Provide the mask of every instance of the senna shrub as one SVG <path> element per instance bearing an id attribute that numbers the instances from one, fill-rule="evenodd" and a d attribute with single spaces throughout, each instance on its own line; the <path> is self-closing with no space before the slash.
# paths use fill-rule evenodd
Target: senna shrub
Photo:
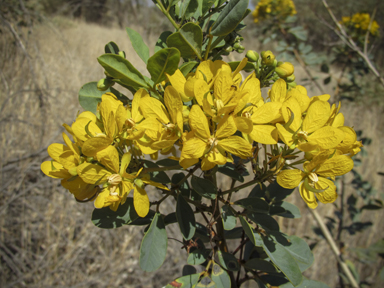
<path id="1" fill-rule="evenodd" d="M 146 65 L 150 78 L 143 75 L 133 66 L 114 42 L 108 43 L 98 61 L 104 69 L 105 79 L 85 84 L 79 91 L 79 100 L 84 110 L 71 125 L 64 124 L 67 133 L 63 133 L 64 144 L 51 144 L 47 149 L 52 160 L 42 163 L 41 169 L 49 177 L 60 179 L 63 187 L 69 190 L 78 202 L 93 202 L 95 209 L 92 216 L 93 223 L 99 228 L 116 228 L 126 225 L 147 225 L 140 249 L 140 268 L 149 272 L 157 270 L 165 260 L 168 242 L 166 225 L 179 225 L 181 245 L 188 254 L 188 264 L 203 267 L 198 270 L 190 267 L 180 276 L 165 287 L 238 287 L 248 281 L 255 281 L 259 287 L 328 287 L 323 283 L 307 279 L 301 275 L 313 262 L 313 256 L 305 240 L 281 232 L 276 217 L 300 218 L 300 210 L 284 199 L 298 186 L 301 196 L 312 210 L 320 203 L 332 203 L 337 197 L 335 177 L 345 174 L 353 168 L 351 157 L 356 154 L 361 146 L 353 129 L 344 125 L 344 116 L 339 111 L 341 105 L 329 105 L 329 95 L 309 97 L 305 88 L 294 82 L 294 68 L 292 64 L 278 62 L 272 51 L 249 51 L 242 61 L 226 63 L 222 57 L 233 51 L 243 52 L 240 31 L 245 27 L 242 20 L 250 13 L 247 0 L 215 1 L 187 1 L 157 0 L 156 4 L 174 26 L 175 30 L 163 32 L 156 43 L 154 55 L 150 56 L 148 48 L 138 33 L 127 27 L 127 32 L 134 49 Z M 156 188 L 158 196 L 148 197 L 146 190 L 149 185 Z M 226 176 L 232 184 L 225 189 L 218 186 Z M 163 207 L 164 199 L 173 198 L 174 207 Z M 250 186 L 254 186 L 247 198 L 239 191 Z M 268 97 L 263 97 L 260 90 L 268 86 Z M 120 91 L 130 91 L 133 96 L 127 97 Z M 164 172 L 173 170 L 171 178 Z"/>

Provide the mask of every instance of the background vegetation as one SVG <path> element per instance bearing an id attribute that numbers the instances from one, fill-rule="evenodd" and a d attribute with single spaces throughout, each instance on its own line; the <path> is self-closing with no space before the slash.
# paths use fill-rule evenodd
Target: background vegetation
<path id="1" fill-rule="evenodd" d="M 144 228 L 128 226 L 113 231 L 97 229 L 89 220 L 94 206 L 77 203 L 70 194 L 62 189 L 59 182 L 44 176 L 40 170 L 40 163 L 48 158 L 46 147 L 52 142 L 61 141 L 62 123 L 72 123 L 80 107 L 77 100 L 77 92 L 83 84 L 103 78 L 103 72 L 96 60 L 107 42 L 116 41 L 127 54 L 127 58 L 144 74 L 146 69 L 133 51 L 128 38 L 123 28 L 129 26 L 141 33 L 145 41 L 153 52 L 155 42 L 162 30 L 171 29 L 150 1 L 76 0 L 69 1 L 47 0 L 3 0 L 0 9 L 0 75 L 2 88 L 0 94 L 0 287 L 162 287 L 181 271 L 187 255 L 176 242 L 170 242 L 168 254 L 173 256 L 155 273 L 147 274 L 138 268 L 138 252 Z M 348 92 L 342 99 L 343 113 L 346 117 L 346 124 L 362 131 L 362 137 L 371 138 L 371 143 L 365 147 L 367 154 L 356 169 L 361 178 L 351 173 L 340 181 L 345 207 L 338 202 L 334 205 L 319 206 L 319 214 L 328 219 L 345 257 L 354 264 L 362 280 L 376 287 L 383 287 L 383 279 L 379 274 L 384 260 L 376 255 L 384 252 L 380 249 L 370 258 L 355 248 L 367 248 L 384 238 L 383 209 L 375 211 L 363 208 L 356 221 L 354 209 L 364 207 L 367 198 L 384 200 L 382 196 L 384 185 L 383 176 L 384 142 L 383 89 L 370 72 L 356 76 L 360 88 Z M 315 222 L 298 193 L 293 193 L 291 201 L 301 209 L 302 219 L 279 222 L 285 232 L 307 238 L 315 255 L 315 264 L 305 272 L 305 277 L 326 282 L 331 288 L 340 285 L 336 261 L 328 245 L 318 232 Z M 307 44 L 328 63 L 332 62 L 332 50 L 339 42 L 335 34 L 318 19 L 330 21 L 321 1 L 295 0 L 299 22 L 309 31 Z M 358 12 L 371 13 L 377 4 L 376 20 L 381 27 L 380 34 L 384 35 L 384 3 L 380 1 L 335 1 L 329 4 L 338 18 Z M 278 38 L 263 44 L 262 26 L 254 24 L 249 15 L 244 33 L 246 50 L 272 50 L 277 56 Z M 383 71 L 384 55 L 383 36 L 373 42 L 372 56 L 379 70 Z M 321 64 L 308 67 L 321 83 L 332 74 L 336 80 L 340 74 L 341 67 L 333 65 L 328 73 L 321 72 Z M 321 94 L 308 80 L 305 73 L 295 62 L 297 83 L 306 83 L 310 96 Z M 335 80 L 321 87 L 327 93 L 334 95 Z M 360 225 L 360 232 L 340 228 Z M 169 237 L 177 227 L 171 225 L 167 227 Z M 239 53 L 237 59 L 245 56 Z M 340 218 L 344 221 L 340 227 Z"/>

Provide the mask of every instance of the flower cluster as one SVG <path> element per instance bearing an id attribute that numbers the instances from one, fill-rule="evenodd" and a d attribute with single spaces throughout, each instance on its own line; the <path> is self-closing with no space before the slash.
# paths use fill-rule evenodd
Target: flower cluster
<path id="1" fill-rule="evenodd" d="M 96 208 L 109 207 L 114 210 L 124 203 L 130 191 L 134 189 L 133 198 L 135 210 L 143 218 L 149 211 L 150 202 L 144 189 L 146 184 L 168 191 L 166 186 L 152 181 L 139 159 L 143 159 L 145 155 L 157 160 L 159 152 L 164 155 L 173 154 L 169 158 L 179 161 L 180 166 L 185 169 L 198 163 L 203 171 L 234 161 L 234 155 L 243 159 L 253 159 L 255 143 L 269 145 L 286 144 L 284 151 L 292 152 L 296 148 L 305 153 L 304 170 L 282 170 L 277 177 L 278 184 L 287 188 L 297 187 L 301 182 L 300 194 L 312 209 L 317 205 L 313 193 L 317 193 L 317 198 L 324 203 L 336 200 L 335 186 L 329 178 L 344 174 L 352 169 L 353 163 L 350 157 L 357 153 L 361 144 L 356 141 L 356 134 L 352 128 L 344 126 L 344 118 L 337 106 L 328 104 L 329 94 L 309 98 L 303 86 L 290 87 L 283 77 L 274 83 L 266 100 L 261 95 L 260 82 L 254 71 L 243 81 L 240 71 L 246 66 L 248 59 L 244 58 L 233 72 L 228 63 L 218 60 L 201 62 L 194 72 L 185 76 L 179 69 L 157 87 L 163 92 L 160 97 L 154 98 L 146 89 L 138 89 L 127 107 L 110 92 L 104 94 L 98 106 L 96 115 L 88 111 L 81 113 L 71 126 L 63 124 L 74 142 L 63 132 L 64 144 L 51 144 L 47 150 L 52 160 L 41 164 L 42 171 L 51 178 L 62 178 L 62 186 L 69 190 L 78 201 L 93 201 Z M 273 157 L 282 160 L 275 174 L 288 164 L 288 156 L 281 153 Z M 293 66 L 289 63 L 280 63 L 281 69 L 290 72 L 284 76 L 293 74 Z M 261 57 L 266 58 L 267 51 Z"/>
<path id="2" fill-rule="evenodd" d="M 254 22 L 256 23 L 263 20 L 271 18 L 276 18 L 281 21 L 285 19 L 286 17 L 291 16 L 297 13 L 294 4 L 292 0 L 259 0 L 258 4 L 252 14 L 254 18 Z"/>
<path id="3" fill-rule="evenodd" d="M 371 19 L 369 14 L 367 13 L 357 13 L 352 16 L 348 16 L 342 17 L 341 24 L 342 24 L 349 29 L 355 34 L 360 35 L 362 36 L 366 34 L 367 30 L 369 29 L 370 34 L 373 36 L 379 36 L 379 28 L 380 28 L 377 22 L 376 21 L 372 21 L 371 27 L 370 25 Z"/>

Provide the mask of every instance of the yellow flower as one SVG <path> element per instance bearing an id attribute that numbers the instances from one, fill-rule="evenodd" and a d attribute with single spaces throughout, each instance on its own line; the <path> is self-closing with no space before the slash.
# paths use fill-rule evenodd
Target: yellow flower
<path id="1" fill-rule="evenodd" d="M 208 170 L 217 165 L 223 165 L 231 158 L 230 153 L 243 158 L 251 157 L 252 146 L 239 136 L 233 136 L 237 129 L 232 115 L 225 115 L 220 121 L 217 126 L 212 128 L 212 134 L 207 119 L 199 105 L 193 105 L 190 112 L 189 119 L 189 123 L 194 137 L 187 136 L 190 138 L 182 144 L 183 146 L 180 161 L 180 165 L 185 169 L 199 161 L 199 158 L 203 158 L 201 166 L 202 170 Z"/>
<path id="2" fill-rule="evenodd" d="M 272 17 L 275 17 L 283 21 L 288 16 L 296 14 L 295 6 L 292 0 L 259 0 L 258 4 L 252 14 L 254 18 L 254 22 L 256 23 L 260 21 L 268 19 Z"/>
<path id="3" fill-rule="evenodd" d="M 304 172 L 298 169 L 288 170 L 284 170 L 279 173 L 277 177 L 277 181 L 283 188 L 292 189 L 300 185 L 299 189 L 301 196 L 308 206 L 313 209 L 317 207 L 316 197 L 321 203 L 333 203 L 337 198 L 336 187 L 330 178 L 334 180 L 334 177 L 343 175 L 350 171 L 353 167 L 353 161 L 349 156 L 343 155 L 339 155 L 333 151 L 327 150 L 328 151 L 323 151 L 316 155 L 311 161 L 304 163 Z"/>

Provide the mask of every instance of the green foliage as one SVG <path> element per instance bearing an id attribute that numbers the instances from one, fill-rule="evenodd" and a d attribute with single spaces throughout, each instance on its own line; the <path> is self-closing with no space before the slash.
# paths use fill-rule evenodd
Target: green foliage
<path id="1" fill-rule="evenodd" d="M 161 214 L 156 213 L 148 230 L 144 236 L 141 244 L 140 251 L 140 266 L 144 271 L 151 272 L 157 270 L 161 266 L 165 259 L 167 250 L 168 242 L 167 234 L 165 229 L 165 225 Z"/>
<path id="2" fill-rule="evenodd" d="M 132 29 L 127 27 L 126 30 L 130 39 L 132 46 L 141 59 L 143 60 L 145 64 L 147 64 L 149 57 L 149 49 L 147 45 L 144 42 L 140 34 Z"/>
<path id="3" fill-rule="evenodd" d="M 183 25 L 179 31 L 174 33 L 167 38 L 167 43 L 168 47 L 172 47 L 176 48 L 180 51 L 181 57 L 186 58 L 193 58 L 197 57 L 201 59 L 201 51 L 202 47 L 203 35 L 201 28 L 197 25 L 193 23 L 187 23 Z"/>
<path id="4" fill-rule="evenodd" d="M 180 59 L 180 53 L 178 49 L 172 48 L 165 48 L 158 51 L 152 56 L 148 59 L 147 68 L 151 76 L 151 80 L 156 84 L 166 79 L 166 73 L 171 75 L 177 70 Z"/>
<path id="5" fill-rule="evenodd" d="M 184 198 L 182 194 L 179 194 L 177 198 L 176 213 L 177 219 L 180 229 L 181 232 L 185 240 L 189 240 L 194 236 L 196 223 L 194 214 L 192 209 Z"/>

